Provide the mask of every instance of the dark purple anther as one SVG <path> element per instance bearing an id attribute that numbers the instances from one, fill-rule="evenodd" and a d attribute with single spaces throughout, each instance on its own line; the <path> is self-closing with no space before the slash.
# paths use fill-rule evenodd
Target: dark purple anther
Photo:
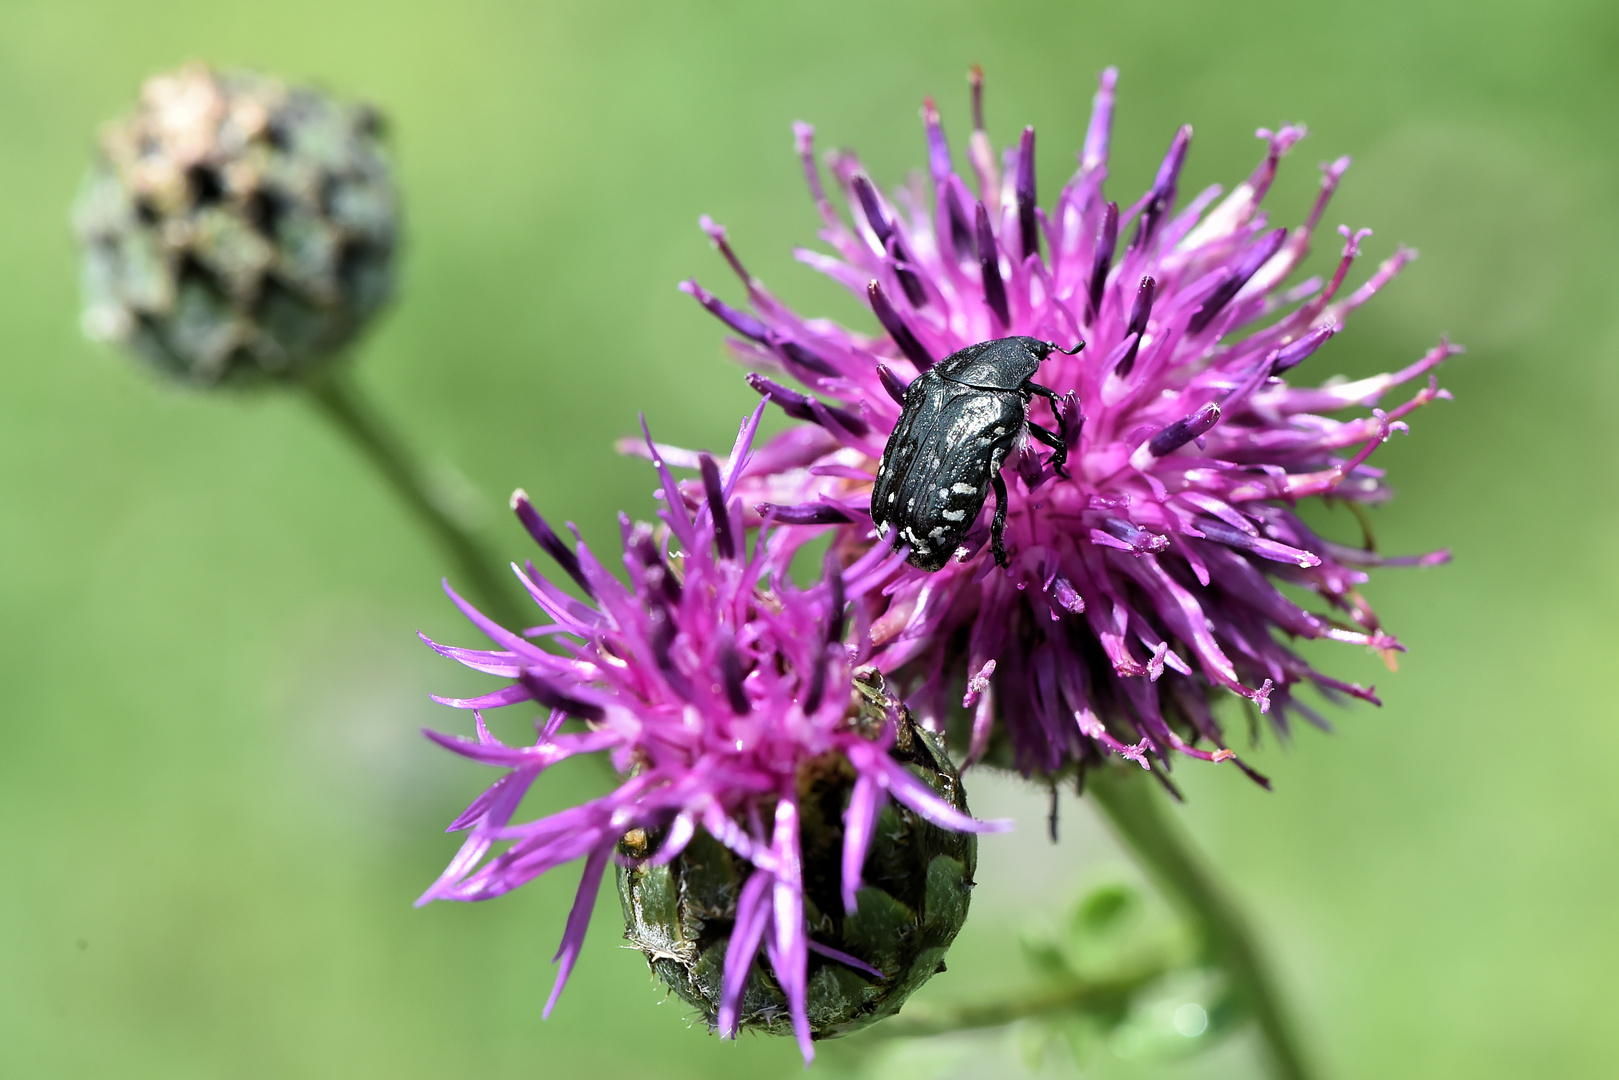
<path id="1" fill-rule="evenodd" d="M 595 598 L 593 590 L 583 574 L 580 563 L 576 555 L 554 532 L 538 513 L 522 489 L 516 489 L 511 497 L 510 505 L 529 534 L 566 573 L 577 583 L 587 596 Z"/>
<path id="2" fill-rule="evenodd" d="M 1006 292 L 998 263 L 998 251 L 986 208 L 981 201 L 976 206 L 976 238 L 984 297 L 1003 331 L 1010 326 L 1010 316 Z"/>
<path id="3" fill-rule="evenodd" d="M 957 183 L 952 183 L 943 188 L 941 196 L 945 201 L 949 224 L 951 246 L 955 259 L 958 264 L 976 259 L 976 247 L 971 226 L 968 221 L 957 191 Z"/>
<path id="4" fill-rule="evenodd" d="M 769 332 L 769 328 L 751 316 L 727 305 L 703 288 L 692 278 L 680 284 L 679 289 L 697 299 L 699 303 L 733 330 L 745 337 L 761 343 L 766 342 Z"/>
<path id="5" fill-rule="evenodd" d="M 678 631 L 670 610 L 665 606 L 654 604 L 648 607 L 649 640 L 656 665 L 665 677 L 672 689 L 683 698 L 691 701 L 690 685 L 676 666 L 672 654 L 672 647 Z"/>
<path id="6" fill-rule="evenodd" d="M 1267 791 L 1272 791 L 1272 784 L 1268 777 L 1248 765 L 1239 757 L 1233 756 L 1230 760 L 1252 781 Z"/>
<path id="7" fill-rule="evenodd" d="M 908 387 L 886 365 L 878 365 L 878 371 L 879 379 L 885 390 L 896 403 L 903 406 Z"/>
<path id="8" fill-rule="evenodd" d="M 606 715 L 601 707 L 564 694 L 531 669 L 521 669 L 517 676 L 518 682 L 526 688 L 534 700 L 550 708 L 564 712 L 573 717 L 590 722 L 600 721 Z"/>
<path id="9" fill-rule="evenodd" d="M 1138 292 L 1133 303 L 1126 333 L 1143 334 L 1146 328 L 1151 314 L 1156 292 L 1156 281 L 1151 275 L 1144 275 L 1138 286 Z"/>
<path id="10" fill-rule="evenodd" d="M 740 335 L 770 347 L 790 361 L 817 374 L 835 378 L 839 373 L 833 366 L 797 343 L 783 338 L 757 319 L 724 303 L 703 288 L 692 278 L 680 284 L 679 289 L 696 299 L 707 310 Z"/>
<path id="11" fill-rule="evenodd" d="M 863 175 L 856 175 L 852 181 L 864 214 L 881 247 L 894 261 L 896 275 L 911 305 L 919 309 L 927 303 L 927 296 L 920 280 L 908 265 L 911 260 L 892 225 L 883 213 L 877 194 L 869 179 Z"/>
<path id="12" fill-rule="evenodd" d="M 1039 486 L 1043 475 L 1043 462 L 1032 449 L 1026 448 L 1022 453 L 1018 454 L 1016 464 L 1018 474 L 1023 481 L 1026 488 L 1032 491 Z"/>
<path id="13" fill-rule="evenodd" d="M 840 427 L 857 437 L 863 437 L 869 430 L 869 426 L 865 419 L 856 413 L 839 406 L 821 405 L 817 403 Z"/>
<path id="14" fill-rule="evenodd" d="M 745 378 L 749 385 L 763 396 L 773 401 L 788 415 L 796 419 L 817 422 L 815 415 L 809 405 L 810 397 L 789 389 L 757 373 L 748 373 Z"/>
<path id="15" fill-rule="evenodd" d="M 744 690 L 742 665 L 733 643 L 728 640 L 721 646 L 719 661 L 720 672 L 728 703 L 736 715 L 746 715 L 750 710 L 750 705 Z"/>
<path id="16" fill-rule="evenodd" d="M 827 503 L 788 505 L 761 503 L 756 505 L 755 510 L 762 517 L 767 517 L 782 524 L 799 525 L 826 525 L 851 523 L 854 519 L 838 507 Z"/>
<path id="17" fill-rule="evenodd" d="M 827 644 L 836 644 L 842 641 L 845 627 L 845 586 L 842 567 L 835 550 L 829 549 L 826 554 L 824 562 L 824 576 L 828 583 L 830 607 L 827 630 Z"/>
<path id="18" fill-rule="evenodd" d="M 803 705 L 804 714 L 812 714 L 818 710 L 824 697 L 827 669 L 825 650 L 821 649 L 813 661 L 814 667 L 810 684 Z"/>
<path id="19" fill-rule="evenodd" d="M 1198 312 L 1194 314 L 1188 326 L 1188 335 L 1194 335 L 1206 328 L 1224 307 L 1262 266 L 1273 257 L 1280 248 L 1288 233 L 1287 228 L 1278 228 L 1268 233 L 1257 243 L 1250 248 L 1225 281 L 1209 297 Z"/>
<path id="20" fill-rule="evenodd" d="M 1221 415 L 1220 405 L 1211 401 L 1190 416 L 1169 425 L 1152 438 L 1147 445 L 1148 452 L 1155 457 L 1162 457 L 1205 434 L 1219 422 Z"/>
<path id="21" fill-rule="evenodd" d="M 1015 182 L 1015 189 L 1022 245 L 1022 252 L 1025 259 L 1039 253 L 1039 235 L 1036 214 L 1035 129 L 1031 126 L 1024 128 L 1018 151 Z"/>
<path id="22" fill-rule="evenodd" d="M 1104 209 L 1102 220 L 1099 227 L 1093 258 L 1089 288 L 1088 321 L 1094 323 L 1100 311 L 1107 276 L 1110 269 L 1117 241 L 1119 218 L 1119 210 L 1117 202 L 1109 202 Z"/>
<path id="23" fill-rule="evenodd" d="M 892 228 L 882 211 L 875 189 L 868 178 L 862 174 L 858 174 L 853 177 L 852 182 L 863 212 L 881 247 L 886 249 L 893 232 Z"/>
<path id="24" fill-rule="evenodd" d="M 926 128 L 930 171 L 938 197 L 941 201 L 948 219 L 952 251 L 958 263 L 973 255 L 971 230 L 952 182 L 953 166 L 948 146 L 932 96 L 925 98 L 922 113 Z"/>
<path id="25" fill-rule="evenodd" d="M 917 367 L 919 371 L 927 371 L 935 362 L 892 306 L 884 294 L 878 281 L 874 279 L 868 283 L 868 295 L 873 312 L 898 347 Z"/>
<path id="26" fill-rule="evenodd" d="M 817 374 L 834 378 L 840 374 L 837 369 L 828 362 L 796 342 L 773 335 L 769 344 L 789 361 Z"/>
<path id="27" fill-rule="evenodd" d="M 1178 131 L 1160 167 L 1146 205 L 1142 211 L 1137 231 L 1131 242 L 1131 249 L 1143 249 L 1151 241 L 1156 230 L 1173 206 L 1177 190 L 1178 175 L 1183 165 L 1192 133 L 1191 125 L 1184 125 Z"/>
<path id="28" fill-rule="evenodd" d="M 1299 339 L 1278 350 L 1271 364 L 1270 375 L 1274 376 L 1292 368 L 1307 358 L 1337 332 L 1336 325 L 1318 327 Z"/>
<path id="29" fill-rule="evenodd" d="M 629 551 L 645 568 L 649 584 L 661 587 L 663 595 L 669 604 L 679 604 L 682 596 L 682 585 L 664 562 L 654 541 L 651 530 L 639 525 L 629 538 L 627 545 Z"/>
<path id="30" fill-rule="evenodd" d="M 890 243 L 888 249 L 895 263 L 895 275 L 913 308 L 922 308 L 928 304 L 927 294 L 920 278 L 909 267 L 910 258 L 896 236 Z"/>
<path id="31" fill-rule="evenodd" d="M 838 406 L 822 405 L 809 396 L 789 389 L 757 373 L 748 373 L 745 378 L 749 385 L 759 393 L 773 401 L 789 416 L 825 426 L 815 407 L 817 404 L 840 425 L 857 436 L 864 434 L 870 428 L 864 419 Z"/>
<path id="32" fill-rule="evenodd" d="M 1072 458 L 1079 450 L 1085 417 L 1081 413 L 1077 392 L 1070 391 L 1062 397 L 1059 418 L 1062 436 Z"/>
<path id="33" fill-rule="evenodd" d="M 1150 317 L 1156 292 L 1156 280 L 1150 276 L 1142 276 L 1132 307 L 1126 335 L 1133 334 L 1137 337 L 1115 367 L 1115 373 L 1121 378 L 1127 376 L 1132 369 L 1138 354 L 1141 337 L 1145 330 Z"/>
<path id="34" fill-rule="evenodd" d="M 702 453 L 699 459 L 700 469 L 714 525 L 716 550 L 723 559 L 735 559 L 736 549 L 731 528 L 730 515 L 725 501 L 723 488 L 717 465 L 711 456 Z"/>

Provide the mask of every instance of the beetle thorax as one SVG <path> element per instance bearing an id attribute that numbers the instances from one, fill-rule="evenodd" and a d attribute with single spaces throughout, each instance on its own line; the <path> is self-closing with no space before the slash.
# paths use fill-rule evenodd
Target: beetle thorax
<path id="1" fill-rule="evenodd" d="M 1025 336 L 988 341 L 963 349 L 940 362 L 934 369 L 942 378 L 978 389 L 991 390 L 1021 390 L 1038 369 L 1046 351 L 1046 344 Z"/>

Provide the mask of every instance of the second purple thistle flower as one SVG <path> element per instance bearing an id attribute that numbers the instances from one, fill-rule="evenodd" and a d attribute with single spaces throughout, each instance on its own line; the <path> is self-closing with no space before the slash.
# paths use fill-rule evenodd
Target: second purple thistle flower
<path id="1" fill-rule="evenodd" d="M 672 475 L 653 452 L 665 498 L 660 530 L 622 518 L 623 582 L 585 548 L 562 541 L 519 490 L 511 504 L 525 527 L 585 597 L 576 599 L 528 565 L 514 570 L 547 621 L 536 628 L 503 627 L 451 592 L 459 608 L 498 646 L 491 651 L 427 642 L 443 656 L 512 682 L 480 697 L 437 700 L 474 713 L 475 740 L 429 733 L 441 745 L 504 773 L 449 826 L 468 835 L 460 851 L 419 901 L 492 899 L 580 857 L 585 865 L 557 955 L 559 974 L 545 1012 L 549 1015 L 581 950 L 599 885 L 615 863 L 628 940 L 645 954 L 656 976 L 724 1037 L 746 1029 L 796 1036 L 807 1061 L 813 1040 L 840 1036 L 888 1017 L 937 970 L 966 917 L 976 858 L 975 833 L 1009 825 L 972 819 L 958 775 L 937 735 L 921 728 L 846 640 L 846 607 L 889 581 L 898 558 L 878 548 L 846 567 L 830 557 L 820 581 L 799 589 L 787 571 L 795 547 L 779 529 L 747 549 L 735 487 L 764 405 L 745 423 L 724 470 L 702 458 L 704 498 L 688 511 Z M 552 765 L 573 756 L 606 753 L 621 780 L 609 794 L 534 820 L 514 821 L 527 792 Z M 484 724 L 483 710 L 542 704 L 533 745 L 505 745 Z"/>
<path id="2" fill-rule="evenodd" d="M 991 497 L 942 569 L 909 568 L 861 604 L 859 627 L 880 667 L 925 724 L 942 730 L 958 699 L 971 716 L 970 755 L 1047 776 L 1110 755 L 1168 766 L 1172 751 L 1214 761 L 1234 759 L 1212 706 L 1223 689 L 1246 699 L 1284 732 L 1290 716 L 1324 722 L 1295 692 L 1310 683 L 1325 697 L 1378 701 L 1373 690 L 1317 672 L 1286 639 L 1329 639 L 1391 652 L 1402 649 L 1357 591 L 1374 566 L 1442 563 L 1447 552 L 1402 559 L 1323 539 L 1298 516 L 1299 501 L 1323 496 L 1365 506 L 1391 494 L 1369 457 L 1417 407 L 1444 395 L 1432 373 L 1457 348 L 1444 341 L 1396 373 L 1301 388 L 1288 379 L 1415 255 L 1399 248 L 1356 288 L 1344 287 L 1369 231 L 1348 231 L 1333 274 L 1290 284 L 1349 159 L 1324 164 L 1320 192 L 1302 225 L 1272 228 L 1261 206 L 1282 158 L 1305 133 L 1301 126 L 1259 131 L 1268 149 L 1255 171 L 1226 196 L 1213 186 L 1180 205 L 1178 184 L 1192 129 L 1178 130 L 1149 191 L 1124 206 L 1104 193 L 1117 73 L 1103 72 L 1077 170 L 1047 208 L 1037 201 L 1033 128 L 997 159 L 983 126 L 981 77 L 975 68 L 966 175 L 959 171 L 931 99 L 923 107 L 929 172 L 885 196 L 851 153 L 827 155 L 847 216 L 828 197 L 807 125 L 796 125 L 797 146 L 831 254 L 801 249 L 795 254 L 866 301 L 886 333 L 876 338 L 793 311 L 747 272 L 718 225 L 702 224 L 746 287 L 748 311 L 729 305 L 692 281 L 681 286 L 736 332 L 729 343 L 756 390 L 802 422 L 759 449 L 736 486 L 758 517 L 797 526 L 803 540 L 830 529 L 846 561 L 881 543 L 871 523 L 870 491 L 913 382 L 959 349 L 1020 335 L 1085 351 L 1047 357 L 1034 378 L 1056 396 L 1031 402 L 1027 422 L 1064 435 L 1068 468 L 1025 436 L 1005 459 L 1005 507 Z M 1005 510 L 1005 568 L 990 553 L 994 510 Z M 1280 589 L 1285 584 L 1315 595 L 1320 604 L 1301 607 Z M 1417 390 L 1385 411 L 1384 396 L 1410 382 Z M 784 374 L 813 394 L 777 382 Z"/>

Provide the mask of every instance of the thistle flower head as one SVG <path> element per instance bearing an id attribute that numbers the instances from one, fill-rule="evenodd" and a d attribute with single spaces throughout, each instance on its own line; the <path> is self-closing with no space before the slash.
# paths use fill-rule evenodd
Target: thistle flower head
<path id="1" fill-rule="evenodd" d="M 835 208 L 814 155 L 811 127 L 796 125 L 797 146 L 830 253 L 800 249 L 795 255 L 867 302 L 884 332 L 877 337 L 795 312 L 746 271 L 719 225 L 702 225 L 746 286 L 747 310 L 728 304 L 691 280 L 682 287 L 735 332 L 729 343 L 756 390 L 801 422 L 740 467 L 737 489 L 760 517 L 797 527 L 800 537 L 833 528 L 846 559 L 883 546 L 870 526 L 870 490 L 910 381 L 953 352 L 983 341 L 1022 334 L 1082 353 L 1049 355 L 1036 376 L 1057 400 L 1034 399 L 1029 420 L 1063 436 L 1068 468 L 1029 440 L 1007 462 L 1006 568 L 989 556 L 989 504 L 942 570 L 908 567 L 865 603 L 866 650 L 928 724 L 941 727 L 956 697 L 972 712 L 972 758 L 995 748 L 1025 773 L 1047 773 L 1113 753 L 1147 766 L 1175 751 L 1214 761 L 1233 758 L 1210 706 L 1213 689 L 1241 695 L 1282 727 L 1290 713 L 1320 721 L 1293 693 L 1301 683 L 1375 702 L 1374 691 L 1319 673 L 1282 640 L 1326 638 L 1387 651 L 1400 649 L 1356 591 L 1373 565 L 1443 561 L 1445 554 L 1394 560 L 1319 537 L 1294 509 L 1311 496 L 1374 504 L 1390 494 L 1369 456 L 1417 407 L 1443 395 L 1431 372 L 1455 349 L 1445 342 L 1397 373 L 1310 387 L 1292 381 L 1350 317 L 1415 255 L 1399 249 L 1356 289 L 1345 286 L 1368 231 L 1343 231 L 1342 255 L 1330 277 L 1290 284 L 1349 159 L 1324 165 L 1320 193 L 1301 225 L 1273 227 L 1261 205 L 1283 156 L 1305 133 L 1299 126 L 1260 131 L 1266 153 L 1252 174 L 1222 198 L 1214 187 L 1183 201 L 1179 183 L 1192 129 L 1177 131 L 1149 191 L 1124 204 L 1105 192 L 1116 73 L 1103 73 L 1077 170 L 1050 203 L 1037 200 L 1033 128 L 997 158 L 982 125 L 982 77 L 973 72 L 974 126 L 960 170 L 931 99 L 923 107 L 929 173 L 885 195 L 851 153 L 828 154 L 831 179 L 847 210 Z M 1384 404 L 1391 390 L 1414 381 L 1419 389 L 1399 404 Z M 1312 593 L 1316 604 L 1299 605 L 1280 586 Z"/>
<path id="2" fill-rule="evenodd" d="M 247 71 L 221 72 L 197 63 L 147 81 L 138 108 L 106 131 L 73 213 L 75 229 L 83 247 L 84 327 L 90 336 L 127 345 L 172 379 L 205 386 L 302 375 L 335 355 L 383 305 L 391 291 L 396 225 L 395 196 L 376 111 Z"/>
<path id="3" fill-rule="evenodd" d="M 441 746 L 506 772 L 450 826 L 470 833 L 462 849 L 421 900 L 493 898 L 573 859 L 584 859 L 584 872 L 557 958 L 561 966 L 547 1015 L 577 958 L 600 880 L 617 853 L 630 939 L 647 951 L 658 974 L 728 1036 L 744 1024 L 794 1032 L 808 1056 L 810 1038 L 834 1035 L 886 1014 L 934 970 L 964 916 L 972 859 L 970 833 L 985 827 L 968 816 L 954 773 L 934 741 L 922 746 L 908 716 L 872 676 L 858 681 L 845 639 L 845 604 L 858 604 L 892 574 L 898 558 L 877 548 L 844 569 L 832 558 L 821 581 L 800 589 L 788 578 L 784 537 L 767 533 L 748 551 L 736 489 L 759 418 L 758 411 L 744 427 L 725 470 L 702 458 L 703 496 L 690 511 L 662 460 L 662 531 L 621 518 L 625 583 L 606 570 L 583 544 L 566 545 L 518 491 L 512 505 L 525 526 L 587 597 L 580 601 L 526 566 L 517 575 L 550 622 L 527 632 L 500 627 L 451 592 L 452 600 L 499 648 L 476 651 L 428 642 L 439 653 L 512 682 L 479 698 L 438 700 L 475 713 L 476 740 L 430 734 Z M 898 898 L 874 896 L 871 888 L 902 831 L 928 856 L 905 879 L 933 884 L 936 856 L 954 852 L 956 897 L 912 899 L 906 933 L 928 945 L 903 955 L 855 930 L 857 916 L 894 918 Z M 623 780 L 610 794 L 535 821 L 511 822 L 529 786 L 557 760 L 589 753 L 607 754 Z M 505 746 L 486 727 L 481 710 L 530 702 L 546 707 L 533 746 Z M 662 867 L 705 877 L 671 882 Z M 905 818 L 879 829 L 882 814 Z M 762 947 L 770 974 L 755 960 Z"/>

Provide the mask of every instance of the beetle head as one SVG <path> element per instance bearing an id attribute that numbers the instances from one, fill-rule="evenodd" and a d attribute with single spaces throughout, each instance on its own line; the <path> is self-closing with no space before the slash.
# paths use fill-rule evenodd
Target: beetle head
<path id="1" fill-rule="evenodd" d="M 1085 346 L 1085 342 L 1081 340 L 1076 343 L 1072 349 L 1062 349 L 1052 342 L 1041 341 L 1037 343 L 1039 347 L 1036 351 L 1040 354 L 1042 361 L 1054 351 L 1069 356 L 1077 355 Z"/>

